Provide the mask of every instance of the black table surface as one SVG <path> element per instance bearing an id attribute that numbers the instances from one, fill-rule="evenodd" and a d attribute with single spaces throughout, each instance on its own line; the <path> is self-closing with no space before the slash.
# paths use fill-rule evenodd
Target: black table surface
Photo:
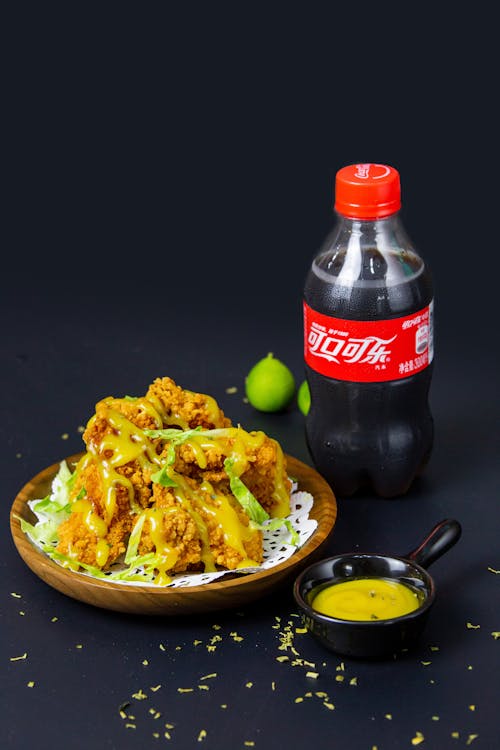
<path id="1" fill-rule="evenodd" d="M 338 516 L 325 553 L 369 551 L 402 555 L 413 549 L 436 522 L 454 517 L 463 525 L 462 539 L 431 567 L 438 594 L 426 628 L 415 650 L 395 660 L 373 663 L 342 658 L 326 651 L 301 630 L 301 622 L 288 585 L 241 609 L 181 617 L 125 615 L 93 607 L 68 598 L 37 578 L 20 559 L 9 533 L 8 514 L 16 494 L 38 471 L 83 448 L 81 430 L 101 396 L 141 395 L 156 376 L 170 375 L 181 386 L 213 395 L 233 421 L 251 429 L 262 429 L 280 441 L 286 452 L 311 465 L 304 439 L 303 418 L 295 403 L 283 414 L 261 414 L 244 401 L 244 378 L 252 364 L 271 350 L 291 367 L 298 384 L 303 378 L 299 271 L 251 285 L 211 297 L 216 278 L 196 295 L 168 294 L 169 280 L 136 278 L 98 281 L 90 287 L 72 286 L 71 277 L 5 288 L 2 300 L 3 449 L 2 598 L 3 728 L 8 748 L 53 747 L 61 737 L 71 736 L 72 747 L 132 748 L 169 743 L 176 747 L 258 748 L 323 746 L 338 736 L 342 748 L 411 747 L 422 735 L 428 748 L 476 746 L 491 749 L 498 743 L 498 593 L 500 564 L 498 542 L 498 406 L 492 372 L 486 359 L 456 362 L 443 331 L 438 332 L 431 400 L 436 426 L 436 443 L 429 467 L 407 496 L 385 501 L 369 494 L 337 500 Z M 180 266 L 173 275 L 177 289 L 182 277 Z"/>
<path id="2" fill-rule="evenodd" d="M 68 38 L 63 59 L 45 49 L 16 61 L 22 81 L 13 111 L 15 162 L 3 216 L 12 224 L 0 282 L 2 417 L 0 421 L 2 494 L 0 579 L 1 746 L 18 750 L 70 747 L 74 750 L 154 747 L 240 749 L 333 747 L 348 750 L 500 748 L 499 695 L 500 616 L 498 327 L 495 254 L 488 219 L 496 210 L 492 194 L 479 188 L 492 169 L 486 110 L 472 140 L 461 118 L 465 104 L 486 108 L 489 100 L 468 77 L 469 61 L 460 57 L 446 25 L 438 45 L 427 41 L 426 55 L 440 65 L 443 36 L 455 55 L 436 78 L 430 65 L 423 71 L 420 43 L 413 50 L 420 61 L 389 108 L 395 117 L 365 117 L 381 105 L 381 91 L 364 88 L 362 101 L 339 95 L 357 84 L 355 76 L 332 92 L 330 47 L 316 18 L 313 58 L 284 34 L 279 48 L 264 41 L 240 57 L 233 38 L 230 60 L 239 59 L 238 70 L 206 42 L 202 54 L 203 23 L 190 47 L 193 59 L 171 57 L 155 78 L 154 43 L 137 78 L 138 53 L 119 33 L 113 34 L 117 50 L 92 72 L 88 47 L 83 67 L 64 65 L 72 45 Z M 255 362 L 270 351 L 289 365 L 298 384 L 303 380 L 301 295 L 305 275 L 313 256 L 333 222 L 331 204 L 335 171 L 346 164 L 366 160 L 390 163 L 401 171 L 405 227 L 431 268 L 435 282 L 436 355 L 430 398 L 436 427 L 435 447 L 426 471 L 406 496 L 386 501 L 369 494 L 337 499 L 338 517 L 324 554 L 365 551 L 402 555 L 414 548 L 438 520 L 456 517 L 463 529 L 461 540 L 431 567 L 438 595 L 425 630 L 413 651 L 379 663 L 343 658 L 326 651 L 302 630 L 289 584 L 241 608 L 182 617 L 127 615 L 86 605 L 54 590 L 30 571 L 17 552 L 8 527 L 11 505 L 23 485 L 41 470 L 83 449 L 81 430 L 101 397 L 143 394 L 153 378 L 168 375 L 183 387 L 213 395 L 233 422 L 278 438 L 286 452 L 309 464 L 303 417 L 294 402 L 284 414 L 261 414 L 244 401 L 244 377 Z M 453 128 L 463 148 L 460 160 L 447 143 Z M 406 61 L 413 48 L 407 38 L 398 51 Z M 460 83 L 442 78 L 461 65 Z M 18 37 L 37 37 L 35 22 Z"/>

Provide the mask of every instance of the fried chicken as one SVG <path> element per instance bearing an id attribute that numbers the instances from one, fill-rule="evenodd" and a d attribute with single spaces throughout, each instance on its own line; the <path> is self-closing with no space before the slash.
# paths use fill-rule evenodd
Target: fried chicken
<path id="1" fill-rule="evenodd" d="M 262 432 L 248 432 L 233 425 L 211 396 L 183 389 L 169 377 L 155 379 L 143 397 L 105 398 L 100 401 L 83 434 L 87 450 L 77 467 L 71 496 L 72 510 L 70 517 L 59 527 L 57 551 L 74 561 L 106 570 L 124 555 L 132 532 L 137 539 L 137 555 L 154 558 L 157 583 L 167 583 L 173 574 L 191 571 L 211 571 L 260 564 L 263 558 L 262 535 L 233 493 L 232 483 L 236 475 L 270 516 L 288 516 L 291 484 L 286 471 L 286 461 L 280 445 Z"/>
<path id="2" fill-rule="evenodd" d="M 225 415 L 213 397 L 183 389 L 176 384 L 170 377 L 156 378 L 148 389 L 145 398 L 157 406 L 162 415 L 164 426 L 173 426 L 177 425 L 185 429 L 199 427 L 210 429 L 230 426 L 231 422 Z"/>

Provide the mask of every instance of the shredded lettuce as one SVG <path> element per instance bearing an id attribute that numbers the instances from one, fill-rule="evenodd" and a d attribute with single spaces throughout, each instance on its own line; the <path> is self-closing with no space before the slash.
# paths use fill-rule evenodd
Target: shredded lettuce
<path id="1" fill-rule="evenodd" d="M 175 462 L 175 448 L 180 445 L 190 440 L 194 437 L 204 437 L 210 439 L 225 438 L 231 438 L 234 434 L 234 428 L 225 428 L 203 429 L 201 426 L 196 428 L 183 430 L 179 428 L 171 428 L 151 430 L 144 430 L 144 433 L 151 438 L 161 438 L 169 442 L 166 464 L 170 465 Z"/>
<path id="2" fill-rule="evenodd" d="M 235 459 L 229 457 L 224 460 L 224 467 L 230 481 L 230 487 L 233 494 L 245 511 L 251 520 L 260 526 L 263 522 L 268 520 L 269 516 L 259 502 L 234 471 L 234 467 Z"/>
<path id="3" fill-rule="evenodd" d="M 143 512 L 137 520 L 131 533 L 128 544 L 125 559 L 125 564 L 129 565 L 137 556 L 137 552 L 145 520 L 145 515 Z"/>
<path id="4" fill-rule="evenodd" d="M 161 438 L 172 442 L 177 445 L 182 443 L 196 436 L 200 436 L 210 438 L 231 437 L 234 432 L 234 428 L 225 428 L 203 429 L 201 426 L 196 428 L 183 430 L 179 428 L 171 428 L 151 430 L 144 430 L 144 433 L 151 438 Z"/>
<path id="5" fill-rule="evenodd" d="M 51 487 L 51 493 L 41 500 L 30 501 L 28 505 L 39 521 L 34 525 L 24 519 L 20 519 L 22 529 L 37 545 L 44 547 L 48 545 L 52 549 L 52 545 L 56 544 L 58 540 L 57 532 L 60 524 L 68 518 L 71 512 L 71 505 L 69 501 L 69 496 L 76 475 L 70 471 L 66 461 L 62 461 L 58 472 L 54 478 Z"/>
<path id="6" fill-rule="evenodd" d="M 165 487 L 174 487 L 178 486 L 174 479 L 170 477 L 167 470 L 170 464 L 167 460 L 167 464 L 163 466 L 160 470 L 153 474 L 151 476 L 152 481 L 161 485 Z"/>
<path id="7" fill-rule="evenodd" d="M 294 546 L 298 547 L 300 542 L 300 537 L 298 533 L 293 526 L 290 520 L 286 518 L 274 518 L 276 519 L 271 519 L 263 524 L 261 528 L 269 531 L 273 531 L 284 526 L 288 531 L 290 535 L 290 544 Z"/>
<path id="8" fill-rule="evenodd" d="M 42 513 L 48 516 L 56 514 L 65 509 L 69 504 L 69 498 L 71 490 L 75 480 L 75 472 L 71 472 L 65 460 L 63 460 L 57 473 L 52 482 L 50 494 L 42 500 L 33 501 L 29 504 L 34 513 Z"/>
<path id="9" fill-rule="evenodd" d="M 102 579 L 104 578 L 119 581 L 151 581 L 155 576 L 155 571 L 157 556 L 153 552 L 142 556 L 135 557 L 126 569 L 106 572 L 95 566 L 74 559 L 67 555 L 58 552 L 52 548 L 44 548 L 44 550 L 49 557 L 66 567 L 77 569 L 81 568 L 94 577 Z"/>
<path id="10" fill-rule="evenodd" d="M 299 536 L 289 519 L 281 518 L 276 518 L 272 519 L 259 502 L 234 471 L 234 458 L 228 457 L 223 464 L 230 481 L 230 487 L 233 494 L 246 512 L 250 519 L 258 528 L 272 531 L 285 525 L 290 535 L 290 543 L 297 547 L 299 543 Z"/>

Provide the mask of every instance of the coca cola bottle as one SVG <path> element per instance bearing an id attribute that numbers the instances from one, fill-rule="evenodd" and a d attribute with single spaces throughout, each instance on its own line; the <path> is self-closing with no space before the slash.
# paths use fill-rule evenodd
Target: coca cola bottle
<path id="1" fill-rule="evenodd" d="M 369 163 L 349 165 L 337 171 L 335 185 L 336 224 L 316 256 L 306 277 L 304 292 L 304 355 L 306 376 L 311 394 L 311 404 L 306 419 L 306 440 L 313 463 L 338 496 L 350 496 L 359 490 L 372 491 L 383 497 L 394 497 L 406 493 L 429 459 L 433 441 L 433 421 L 428 402 L 433 356 L 433 288 L 429 270 L 407 235 L 400 216 L 401 200 L 400 178 L 397 170 L 387 165 Z"/>

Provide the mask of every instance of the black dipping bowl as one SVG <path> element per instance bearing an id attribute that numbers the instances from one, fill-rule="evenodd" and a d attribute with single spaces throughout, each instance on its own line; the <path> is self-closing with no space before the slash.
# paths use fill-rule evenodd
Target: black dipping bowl
<path id="1" fill-rule="evenodd" d="M 357 658 L 379 659 L 393 656 L 412 647 L 422 633 L 436 596 L 434 581 L 425 568 L 441 556 L 457 542 L 461 534 L 461 525 L 455 520 L 444 520 L 437 524 L 416 550 L 403 557 L 364 553 L 347 553 L 321 560 L 305 568 L 296 579 L 293 588 L 294 598 L 300 609 L 304 623 L 310 632 L 323 646 L 341 655 Z M 407 585 L 415 591 L 420 601 L 418 608 L 412 612 L 392 619 L 363 621 L 345 620 L 322 614 L 313 608 L 312 602 L 317 593 L 326 586 L 355 578 L 374 578 L 391 579 Z"/>

